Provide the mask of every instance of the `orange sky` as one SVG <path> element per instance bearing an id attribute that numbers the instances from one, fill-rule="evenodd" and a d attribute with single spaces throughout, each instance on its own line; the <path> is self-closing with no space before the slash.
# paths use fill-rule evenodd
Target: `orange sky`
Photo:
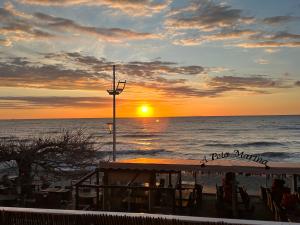
<path id="1" fill-rule="evenodd" d="M 122 94 L 122 97 L 117 97 L 117 117 L 132 117 L 149 116 L 146 112 L 146 114 L 137 113 L 140 106 L 147 105 L 152 108 L 153 112 L 150 116 L 155 117 L 197 116 L 220 116 L 243 115 L 273 115 L 300 114 L 300 106 L 298 90 L 293 90 L 289 93 L 279 93 L 271 95 L 261 95 L 247 94 L 243 93 L 239 96 L 234 94 L 216 98 L 175 98 L 171 100 L 164 99 L 164 101 L 146 100 L 141 100 L 134 102 L 126 102 L 125 98 L 127 94 L 125 90 Z M 112 113 L 110 98 L 107 106 L 93 107 L 49 107 L 21 109 L 0 109 L 0 119 L 21 119 L 26 118 L 30 119 L 49 118 L 94 118 L 111 117 Z"/>

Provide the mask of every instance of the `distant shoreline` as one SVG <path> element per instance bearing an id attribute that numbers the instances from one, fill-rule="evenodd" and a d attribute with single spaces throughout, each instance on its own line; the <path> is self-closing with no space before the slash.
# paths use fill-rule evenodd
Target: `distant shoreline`
<path id="1" fill-rule="evenodd" d="M 119 117 L 116 119 L 158 119 L 163 118 L 161 119 L 168 118 L 202 118 L 209 117 L 216 118 L 229 117 L 227 118 L 234 117 L 296 117 L 300 116 L 300 114 L 286 114 L 280 115 L 282 114 L 274 115 L 267 115 L 261 114 L 263 115 L 233 115 L 215 116 L 216 115 L 208 116 L 176 116 L 156 117 Z M 86 117 L 88 118 L 25 118 L 5 119 L 0 119 L 0 121 L 12 121 L 31 120 L 83 120 L 92 119 L 90 120 L 97 119 L 111 119 L 111 117 L 100 117 L 96 118 L 92 117 L 90 118 Z"/>

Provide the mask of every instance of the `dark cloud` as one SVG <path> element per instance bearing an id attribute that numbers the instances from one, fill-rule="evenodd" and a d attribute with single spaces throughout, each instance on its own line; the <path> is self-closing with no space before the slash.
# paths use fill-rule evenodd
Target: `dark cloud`
<path id="1" fill-rule="evenodd" d="M 111 71 L 113 63 L 102 58 L 98 59 L 91 56 L 85 56 L 79 53 L 60 53 L 56 54 L 53 53 L 49 54 L 41 55 L 41 62 L 36 63 L 26 58 L 11 58 L 0 61 L 0 86 L 13 87 L 23 87 L 40 88 L 74 90 L 74 89 L 95 90 L 100 90 L 108 86 L 111 81 Z M 185 83 L 187 76 L 194 76 L 204 73 L 204 68 L 200 66 L 180 66 L 173 62 L 157 61 L 142 62 L 117 63 L 117 70 L 118 76 L 122 76 L 126 78 L 130 77 L 131 83 L 150 82 L 161 83 L 171 85 Z M 42 58 L 52 61 L 52 64 L 44 64 Z"/>
<path id="2" fill-rule="evenodd" d="M 268 17 L 264 19 L 263 20 L 264 23 L 271 25 L 277 25 L 282 23 L 286 23 L 288 22 L 300 20 L 300 17 L 288 16 L 275 16 L 273 17 Z"/>
<path id="3" fill-rule="evenodd" d="M 103 84 L 92 79 L 93 76 L 97 76 L 99 80 L 100 79 L 105 79 L 109 76 L 82 69 L 69 69 L 64 67 L 63 64 L 56 64 L 52 65 L 42 64 L 38 64 L 30 63 L 22 58 L 13 58 L 8 61 L 0 62 L 0 86 L 5 87 L 24 87 L 37 88 L 60 89 L 64 89 L 68 90 L 73 89 L 89 89 L 96 90 L 101 88 Z"/>
<path id="4" fill-rule="evenodd" d="M 151 80 L 159 78 L 163 78 L 163 76 L 178 75 L 187 76 L 194 75 L 198 75 L 204 72 L 204 68 L 200 66 L 180 66 L 175 63 L 170 62 L 158 61 L 152 61 L 150 62 L 131 62 L 121 65 L 120 69 L 121 73 L 128 74 L 141 78 L 149 79 Z"/>
<path id="5" fill-rule="evenodd" d="M 230 91 L 249 91 L 257 93 L 268 93 L 264 89 L 273 88 L 280 88 L 289 87 L 279 80 L 274 80 L 264 76 L 257 76 L 235 77 L 231 76 L 215 77 L 204 82 L 199 75 L 206 74 L 208 70 L 200 66 L 181 66 L 173 62 L 156 60 L 147 62 L 139 61 L 134 61 L 126 63 L 117 63 L 117 70 L 118 79 L 125 79 L 130 80 L 128 88 L 133 91 L 138 87 L 148 88 L 150 96 L 155 93 L 170 97 L 214 97 Z M 82 89 L 83 90 L 105 90 L 110 87 L 111 81 L 111 70 L 114 63 L 103 58 L 98 59 L 91 56 L 86 56 L 79 53 L 50 53 L 52 54 L 41 55 L 41 62 L 37 63 L 26 58 L 12 58 L 0 62 L 0 86 L 5 87 L 24 87 L 53 89 L 72 90 Z M 53 62 L 53 64 L 44 64 L 42 58 Z M 196 83 L 203 81 L 206 87 L 202 88 Z M 192 76 L 195 82 L 187 82 Z M 255 90 L 250 89 L 255 87 Z"/>
<path id="6" fill-rule="evenodd" d="M 41 97 L 25 96 L 23 97 L 0 97 L 0 108 L 5 109 L 15 108 L 13 109 L 22 108 L 20 109 L 29 108 L 50 108 L 71 107 L 96 107 L 107 106 L 112 103 L 110 98 L 100 97 L 61 97 L 53 96 Z"/>
<path id="7" fill-rule="evenodd" d="M 227 5 L 216 4 L 212 1 L 199 0 L 197 1 L 192 1 L 192 3 L 184 8 L 176 9 L 172 9 L 169 14 L 170 15 L 167 19 L 165 23 L 168 27 L 179 29 L 197 29 L 205 31 L 211 31 L 222 28 L 230 27 L 234 27 L 239 24 L 250 23 L 253 21 L 253 17 L 248 17 L 244 16 L 242 10 L 238 9 L 234 9 Z"/>
<path id="8" fill-rule="evenodd" d="M 185 98 L 188 97 L 216 97 L 221 95 L 226 92 L 233 91 L 247 91 L 247 89 L 240 87 L 236 87 L 218 86 L 207 89 L 202 89 L 186 85 L 177 85 L 179 84 L 173 85 L 155 84 L 147 83 L 140 83 L 139 85 L 147 88 L 151 88 L 156 89 L 157 92 L 159 92 L 168 97 L 175 97 L 173 96 Z"/>
<path id="9" fill-rule="evenodd" d="M 112 101 L 110 97 L 86 97 L 56 96 L 0 96 L 0 109 L 19 109 L 52 108 L 85 108 L 110 107 Z M 120 98 L 122 99 L 118 99 L 118 104 L 122 106 L 122 105 L 135 104 L 140 104 L 141 100 L 137 98 L 135 99 L 124 99 Z M 172 100 L 154 99 L 150 99 L 150 102 L 155 102 L 157 103 L 174 101 Z"/>
<path id="10" fill-rule="evenodd" d="M 216 77 L 212 78 L 210 82 L 209 83 L 210 86 L 218 86 L 235 87 L 256 88 L 277 88 L 288 87 L 280 80 L 274 80 L 262 75 L 254 75 L 252 76 L 239 77 L 237 76 L 226 76 Z"/>

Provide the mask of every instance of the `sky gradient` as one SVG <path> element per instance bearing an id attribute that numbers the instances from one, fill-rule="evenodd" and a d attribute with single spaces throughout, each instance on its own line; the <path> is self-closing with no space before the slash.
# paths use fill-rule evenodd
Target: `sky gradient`
<path id="1" fill-rule="evenodd" d="M 111 97 L 105 91 L 111 87 L 112 65 L 116 65 L 117 80 L 127 80 L 126 90 L 118 97 L 118 117 L 129 117 L 142 116 L 138 112 L 142 105 L 149 106 L 153 117 L 178 116 L 269 115 L 300 114 L 300 2 L 296 0 L 213 0 L 193 0 L 189 1 L 171 0 L 25 0 L 4 1 L 0 0 L 0 119 L 39 118 L 90 118 L 111 116 Z"/>

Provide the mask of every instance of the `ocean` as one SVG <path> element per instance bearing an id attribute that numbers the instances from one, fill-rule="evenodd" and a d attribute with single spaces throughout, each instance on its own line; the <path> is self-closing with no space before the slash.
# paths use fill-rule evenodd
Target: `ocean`
<path id="1" fill-rule="evenodd" d="M 279 161 L 300 162 L 300 116 L 241 116 L 239 117 L 187 117 L 165 118 L 143 118 L 117 119 L 117 159 L 144 157 L 159 158 L 200 159 L 215 152 L 231 152 L 238 150 L 248 154 L 260 154 L 260 156 L 270 161 Z M 112 119 L 43 119 L 39 120 L 0 120 L 0 139 L 7 138 L 25 138 L 49 136 L 56 135 L 65 130 L 74 130 L 81 129 L 93 136 L 93 142 L 103 158 L 112 158 L 112 134 L 108 132 L 107 124 Z"/>

